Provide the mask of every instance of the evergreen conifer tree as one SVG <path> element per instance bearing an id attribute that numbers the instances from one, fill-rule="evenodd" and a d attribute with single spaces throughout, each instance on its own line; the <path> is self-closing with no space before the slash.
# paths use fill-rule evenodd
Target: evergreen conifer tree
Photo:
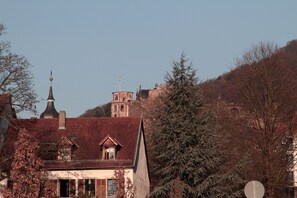
<path id="1" fill-rule="evenodd" d="M 158 182 L 149 197 L 235 197 L 242 194 L 233 192 L 233 188 L 228 185 L 234 183 L 237 178 L 233 174 L 227 173 L 223 173 L 221 166 L 223 159 L 223 154 L 220 150 L 218 142 L 218 128 L 213 117 L 206 109 L 203 103 L 203 99 L 195 68 L 194 70 L 192 64 L 188 64 L 184 54 L 182 54 L 179 62 L 174 62 L 173 67 L 172 74 L 167 73 L 165 77 L 167 86 L 160 97 L 161 105 L 157 107 L 151 121 L 151 125 L 150 144 L 153 145 L 152 171 L 157 178 Z"/>

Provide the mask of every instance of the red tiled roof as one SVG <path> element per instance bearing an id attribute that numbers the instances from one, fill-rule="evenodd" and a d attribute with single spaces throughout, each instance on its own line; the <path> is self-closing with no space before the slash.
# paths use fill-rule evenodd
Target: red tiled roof
<path id="1" fill-rule="evenodd" d="M 47 161 L 45 165 L 48 168 L 62 168 L 67 166 L 67 168 L 105 168 L 119 166 L 133 166 L 140 127 L 141 119 L 139 118 L 125 117 L 127 118 L 66 118 L 66 129 L 58 129 L 59 120 L 54 118 L 52 119 L 16 119 L 12 121 L 7 133 L 3 148 L 4 152 L 11 152 L 13 149 L 13 143 L 16 139 L 18 130 L 20 128 L 26 128 L 33 137 L 39 140 L 40 145 L 47 144 L 57 144 L 64 136 L 73 141 L 79 146 L 74 152 L 75 160 L 65 164 L 55 161 Z M 120 150 L 117 151 L 115 160 L 102 160 L 102 152 L 99 143 L 108 136 L 115 139 L 121 144 Z"/>

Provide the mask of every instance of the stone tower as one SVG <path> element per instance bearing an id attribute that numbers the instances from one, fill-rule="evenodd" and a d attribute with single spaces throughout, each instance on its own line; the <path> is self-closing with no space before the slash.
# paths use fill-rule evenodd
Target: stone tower
<path id="1" fill-rule="evenodd" d="M 54 102 L 55 100 L 53 96 L 52 80 L 53 82 L 52 71 L 50 74 L 50 79 L 49 77 L 50 83 L 49 95 L 47 101 L 47 106 L 44 112 L 42 114 L 41 112 L 40 118 L 57 118 L 59 117 L 59 113 L 56 110 L 54 106 Z"/>
<path id="2" fill-rule="evenodd" d="M 119 92 L 114 92 L 112 93 L 112 97 L 111 114 L 112 117 L 128 117 L 129 115 L 129 107 L 132 103 L 133 97 L 133 92 L 125 91 L 117 91 Z"/>

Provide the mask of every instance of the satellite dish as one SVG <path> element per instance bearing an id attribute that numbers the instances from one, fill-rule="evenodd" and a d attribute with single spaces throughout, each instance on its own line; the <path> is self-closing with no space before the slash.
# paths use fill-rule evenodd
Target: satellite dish
<path id="1" fill-rule="evenodd" d="M 264 196 L 265 190 L 263 184 L 261 182 L 254 180 L 253 180 L 249 182 L 245 185 L 244 192 L 245 196 L 248 198 L 262 198 Z"/>

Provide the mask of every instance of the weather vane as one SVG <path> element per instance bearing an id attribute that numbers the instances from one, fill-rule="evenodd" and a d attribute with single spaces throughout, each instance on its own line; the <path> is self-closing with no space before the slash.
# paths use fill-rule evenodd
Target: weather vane
<path id="1" fill-rule="evenodd" d="M 52 70 L 51 70 L 49 79 L 50 81 L 50 85 L 52 86 L 53 77 L 52 76 Z"/>

